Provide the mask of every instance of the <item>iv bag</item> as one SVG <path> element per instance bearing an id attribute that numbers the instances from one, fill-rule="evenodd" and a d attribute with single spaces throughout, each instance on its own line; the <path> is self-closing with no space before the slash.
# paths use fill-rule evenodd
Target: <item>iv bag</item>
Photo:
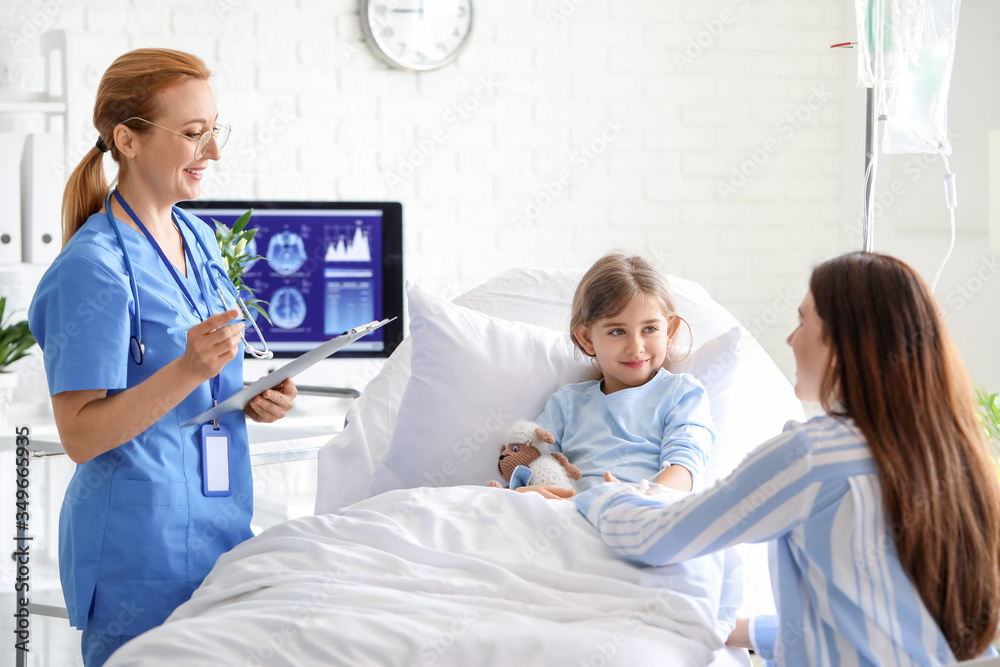
<path id="1" fill-rule="evenodd" d="M 876 117 L 885 120 L 882 151 L 888 154 L 923 152 L 950 154 L 951 150 L 947 129 L 947 101 L 953 65 L 960 0 L 855 0 L 858 28 L 859 67 L 858 86 L 876 87 Z"/>

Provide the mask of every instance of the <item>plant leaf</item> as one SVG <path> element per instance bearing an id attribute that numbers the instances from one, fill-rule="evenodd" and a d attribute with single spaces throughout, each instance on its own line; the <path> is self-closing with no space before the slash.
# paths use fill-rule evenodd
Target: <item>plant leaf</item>
<path id="1" fill-rule="evenodd" d="M 254 210 L 251 208 L 239 217 L 234 223 L 232 229 L 234 233 L 239 233 L 245 228 L 249 221 Z"/>

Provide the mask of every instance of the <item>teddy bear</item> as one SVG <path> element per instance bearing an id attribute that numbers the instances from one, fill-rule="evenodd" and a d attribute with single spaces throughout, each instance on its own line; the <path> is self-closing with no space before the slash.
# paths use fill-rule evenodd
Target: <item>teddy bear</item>
<path id="1" fill-rule="evenodd" d="M 505 487 L 513 489 L 530 484 L 573 489 L 573 480 L 580 480 L 581 474 L 579 468 L 571 464 L 561 452 L 550 452 L 550 445 L 555 443 L 554 435 L 532 422 L 524 420 L 514 423 L 508 431 L 504 439 L 499 458 L 498 468 L 507 485 L 491 480 L 486 484 L 491 487 Z"/>

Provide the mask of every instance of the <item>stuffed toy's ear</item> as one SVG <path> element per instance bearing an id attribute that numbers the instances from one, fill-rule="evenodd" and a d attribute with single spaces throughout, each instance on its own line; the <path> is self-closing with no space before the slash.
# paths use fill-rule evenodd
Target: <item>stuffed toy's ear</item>
<path id="1" fill-rule="evenodd" d="M 536 427 L 535 432 L 535 436 L 540 442 L 544 442 L 550 444 L 555 444 L 555 439 L 553 434 L 545 430 L 540 427 Z"/>

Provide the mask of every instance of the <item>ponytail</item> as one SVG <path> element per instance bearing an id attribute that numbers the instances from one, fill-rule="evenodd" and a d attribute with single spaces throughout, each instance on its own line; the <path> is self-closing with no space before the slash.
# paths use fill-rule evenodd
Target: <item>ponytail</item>
<path id="1" fill-rule="evenodd" d="M 64 248 L 70 239 L 89 217 L 101 210 L 108 186 L 103 167 L 103 152 L 95 146 L 91 148 L 71 174 L 65 188 L 62 205 L 62 247 Z"/>

